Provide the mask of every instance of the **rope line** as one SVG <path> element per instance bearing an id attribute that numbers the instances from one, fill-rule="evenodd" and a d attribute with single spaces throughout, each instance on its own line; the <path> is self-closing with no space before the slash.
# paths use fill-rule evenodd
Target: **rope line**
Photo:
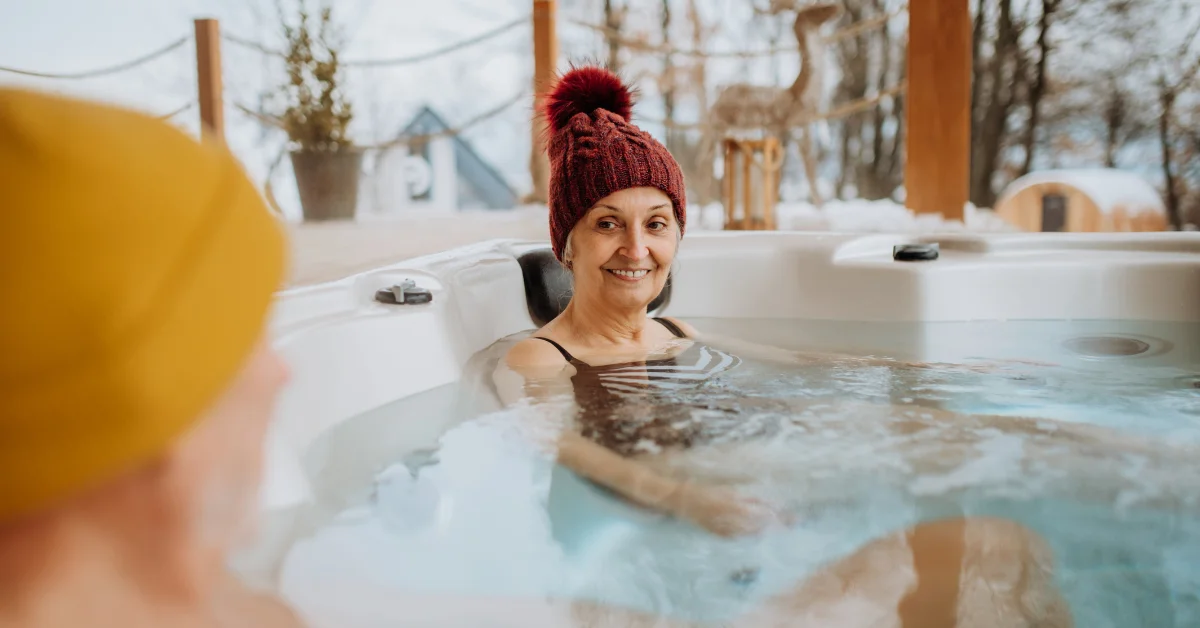
<path id="1" fill-rule="evenodd" d="M 653 44 L 646 41 L 625 36 L 618 30 L 608 26 L 579 20 L 568 20 L 568 23 L 603 33 L 606 38 L 619 44 L 624 47 L 649 53 L 668 54 L 700 58 L 754 58 L 786 53 L 799 53 L 797 45 L 776 46 L 759 50 L 743 51 L 707 51 L 695 49 L 681 49 L 662 44 Z M 822 38 L 823 43 L 834 43 L 880 27 L 908 10 L 905 6 L 891 12 L 854 23 Z"/>
<path id="2" fill-rule="evenodd" d="M 456 136 L 473 126 L 497 115 L 521 100 L 530 98 L 530 92 L 522 92 L 492 108 L 478 114 L 457 127 L 438 132 L 397 138 L 388 142 L 374 145 L 356 145 L 355 147 L 364 150 L 386 150 L 405 144 L 412 144 L 441 137 Z M 289 151 L 287 142 L 280 149 L 270 166 L 263 185 L 264 195 L 270 207 L 282 216 L 283 212 L 273 192 L 272 179 Z M 254 111 L 241 105 L 234 105 L 240 110 L 263 123 L 280 129 L 275 120 L 268 116 Z"/>
<path id="3" fill-rule="evenodd" d="M 61 79 L 83 79 L 113 74 L 137 67 L 175 50 L 190 41 L 191 37 L 185 36 L 157 50 L 129 61 L 113 66 L 86 71 L 67 73 L 54 73 L 40 72 L 0 66 L 0 72 L 40 78 Z"/>
<path id="4" fill-rule="evenodd" d="M 410 145 L 443 137 L 450 137 L 459 135 L 474 126 L 498 115 L 522 100 L 528 99 L 532 96 L 528 91 L 523 91 L 490 109 L 484 111 L 455 127 L 441 131 L 413 136 L 402 136 L 381 144 L 361 146 L 366 150 L 387 150 L 402 145 Z"/>
<path id="5" fill-rule="evenodd" d="M 880 91 L 873 95 L 839 105 L 831 110 L 814 114 L 803 118 L 797 122 L 796 126 L 809 124 L 822 121 L 841 119 L 869 110 L 877 105 L 886 98 L 895 97 L 907 91 L 907 81 L 901 83 Z"/>
<path id="6" fill-rule="evenodd" d="M 281 130 L 285 129 L 282 121 L 275 116 L 257 111 L 239 103 L 234 103 L 235 109 L 252 118 L 256 121 L 265 126 Z"/>
<path id="7" fill-rule="evenodd" d="M 227 33 L 223 32 L 221 36 L 223 40 L 233 44 L 241 46 L 255 51 L 265 55 L 280 58 L 287 58 L 283 52 L 272 49 L 256 42 Z"/>
<path id="8" fill-rule="evenodd" d="M 869 96 L 843 104 L 824 112 L 818 112 L 796 119 L 788 125 L 793 128 L 803 126 L 817 122 L 842 119 L 871 109 L 887 98 L 896 96 L 905 92 L 907 88 L 907 83 L 903 82 Z M 641 120 L 676 130 L 698 130 L 707 128 L 711 125 L 704 122 L 688 123 L 672 122 L 668 120 L 659 118 L 639 118 Z"/>
<path id="9" fill-rule="evenodd" d="M 530 18 L 525 16 L 473 37 L 442 48 L 414 55 L 389 59 L 365 60 L 350 60 L 343 63 L 347 66 L 372 67 L 411 64 L 451 53 L 496 37 L 523 24 L 529 23 Z"/>
<path id="10" fill-rule="evenodd" d="M 528 22 L 530 18 L 526 16 L 517 19 L 475 36 L 444 47 L 408 56 L 382 59 L 354 59 L 342 61 L 341 65 L 348 67 L 373 67 L 403 65 L 417 63 L 448 54 L 478 44 L 496 37 Z M 226 34 L 222 37 L 231 43 L 245 47 L 266 55 L 281 58 L 286 58 L 285 53 L 244 38 Z"/>
<path id="11" fill-rule="evenodd" d="M 196 106 L 197 102 L 194 100 L 166 114 L 156 116 L 157 119 L 162 120 L 168 120 L 186 112 Z"/>
<path id="12" fill-rule="evenodd" d="M 773 55 L 784 52 L 797 52 L 797 46 L 782 46 L 754 51 L 718 51 L 712 52 L 694 49 L 684 49 L 674 48 L 668 45 L 656 44 L 622 35 L 619 30 L 604 25 L 578 20 L 568 20 L 566 23 L 600 32 L 610 41 L 617 43 L 626 48 L 648 53 L 671 54 L 681 56 L 703 58 L 749 58 Z"/>
<path id="13" fill-rule="evenodd" d="M 866 19 L 849 25 L 833 33 L 823 39 L 828 43 L 833 43 L 848 38 L 856 36 L 865 32 L 884 26 L 892 20 L 901 15 L 907 13 L 907 7 L 900 7 L 894 11 L 871 18 Z"/>
<path id="14" fill-rule="evenodd" d="M 446 130 L 415 136 L 403 136 L 384 142 L 376 144 L 354 144 L 353 147 L 362 150 L 387 150 L 402 145 L 409 145 L 442 137 L 456 136 L 470 128 L 501 113 L 520 101 L 531 97 L 530 92 L 524 91 L 493 107 L 478 114 L 457 126 Z M 233 107 L 265 126 L 280 130 L 284 129 L 282 122 L 275 116 L 254 110 L 239 103 L 235 103 Z"/>

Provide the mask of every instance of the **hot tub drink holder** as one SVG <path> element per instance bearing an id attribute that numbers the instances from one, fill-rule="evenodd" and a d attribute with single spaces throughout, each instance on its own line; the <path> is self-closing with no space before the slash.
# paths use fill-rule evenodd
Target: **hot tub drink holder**
<path id="1" fill-rule="evenodd" d="M 929 243 L 925 244 L 907 244 L 895 245 L 893 248 L 893 260 L 906 262 L 933 261 L 939 259 L 940 248 L 938 243 Z"/>
<path id="2" fill-rule="evenodd" d="M 375 300 L 381 303 L 393 305 L 403 305 L 424 304 L 432 301 L 432 294 L 429 289 L 418 287 L 412 279 L 407 279 L 400 284 L 378 290 L 375 294 Z"/>

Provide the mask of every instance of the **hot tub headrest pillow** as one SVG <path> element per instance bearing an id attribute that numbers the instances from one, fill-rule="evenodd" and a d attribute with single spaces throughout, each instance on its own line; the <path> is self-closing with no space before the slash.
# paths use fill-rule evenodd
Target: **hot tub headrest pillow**
<path id="1" fill-rule="evenodd" d="M 522 272 L 528 309 L 532 319 L 537 326 L 541 327 L 559 315 L 569 302 L 573 293 L 573 287 L 571 275 L 557 259 L 551 248 L 538 249 L 522 254 L 518 259 Z M 660 310 L 668 303 L 671 290 L 671 280 L 669 276 L 662 292 L 648 305 L 648 312 L 654 312 Z"/>

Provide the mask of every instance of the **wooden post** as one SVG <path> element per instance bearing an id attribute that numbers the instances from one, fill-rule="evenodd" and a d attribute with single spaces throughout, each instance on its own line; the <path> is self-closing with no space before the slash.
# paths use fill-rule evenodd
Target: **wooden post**
<path id="1" fill-rule="evenodd" d="M 736 149 L 736 141 L 727 137 L 722 143 L 724 158 L 723 198 L 726 212 L 725 230 L 733 230 L 740 229 L 740 223 L 735 217 L 736 203 L 735 199 L 736 185 L 736 165 L 735 161 Z"/>
<path id="2" fill-rule="evenodd" d="M 738 149 L 742 162 L 742 176 L 741 180 L 743 201 L 743 228 L 752 230 L 757 228 L 757 218 L 753 208 L 754 190 L 752 169 L 753 161 L 753 155 L 752 148 L 745 142 L 738 142 Z"/>
<path id="3" fill-rule="evenodd" d="M 529 201 L 545 203 L 548 199 L 549 165 L 543 140 L 545 135 L 546 121 L 540 113 L 545 93 L 551 88 L 556 73 L 558 56 L 558 41 L 556 32 L 557 0 L 533 0 L 533 39 L 535 63 L 534 76 L 534 121 L 532 125 L 532 137 L 530 167 L 533 189 Z"/>
<path id="4" fill-rule="evenodd" d="M 224 140 L 224 112 L 221 59 L 220 54 L 220 31 L 218 19 L 195 19 L 194 24 L 197 66 L 199 111 L 202 125 L 207 133 L 220 140 Z"/>
<path id="5" fill-rule="evenodd" d="M 777 193 L 781 181 L 784 152 L 781 144 L 777 138 L 769 136 L 765 139 L 762 150 L 763 190 L 763 229 L 772 231 L 776 229 Z"/>
<path id="6" fill-rule="evenodd" d="M 909 43 L 907 63 L 906 130 L 906 161 L 905 168 L 906 206 L 917 213 L 941 213 L 945 219 L 962 220 L 969 196 L 971 84 L 972 76 L 972 22 L 968 0 L 909 0 Z"/>

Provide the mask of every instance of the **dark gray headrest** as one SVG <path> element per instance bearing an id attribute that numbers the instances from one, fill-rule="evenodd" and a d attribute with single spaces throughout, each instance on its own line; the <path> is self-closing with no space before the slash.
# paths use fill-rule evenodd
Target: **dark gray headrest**
<path id="1" fill-rule="evenodd" d="M 528 251 L 517 258 L 521 266 L 528 309 L 531 317 L 535 324 L 540 327 L 557 317 L 566 307 L 573 293 L 572 278 L 569 271 L 563 267 L 555 257 L 550 248 Z M 669 276 L 662 292 L 648 305 L 648 312 L 654 312 L 664 307 L 669 300 L 671 289 L 671 279 Z"/>

